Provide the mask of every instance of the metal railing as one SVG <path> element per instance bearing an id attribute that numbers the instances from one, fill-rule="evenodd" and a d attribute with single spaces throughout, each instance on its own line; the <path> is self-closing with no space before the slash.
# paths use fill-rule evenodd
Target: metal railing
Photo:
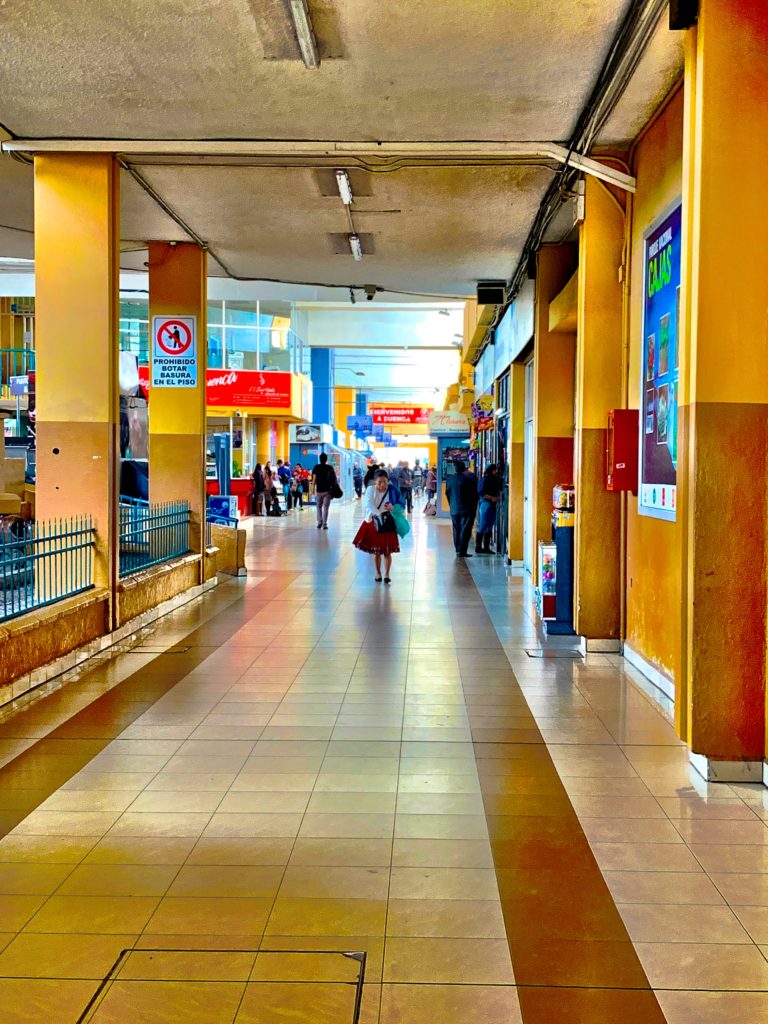
<path id="1" fill-rule="evenodd" d="M 159 504 L 151 504 L 140 499 L 132 499 L 121 496 L 119 506 L 119 573 L 122 577 L 181 556 L 190 551 L 190 508 L 186 501 L 177 501 Z"/>
<path id="2" fill-rule="evenodd" d="M 95 530 L 90 516 L 31 523 L 11 516 L 0 519 L 0 621 L 9 619 L 87 590 L 93 586 L 93 555 L 95 543 Z"/>

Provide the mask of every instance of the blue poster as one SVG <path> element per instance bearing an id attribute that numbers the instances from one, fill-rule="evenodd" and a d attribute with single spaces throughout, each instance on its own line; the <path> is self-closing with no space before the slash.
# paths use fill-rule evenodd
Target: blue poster
<path id="1" fill-rule="evenodd" d="M 644 303 L 640 414 L 640 457 L 638 510 L 642 514 L 674 521 L 676 514 L 676 500 L 681 264 L 681 205 L 679 204 L 646 233 L 644 253 Z"/>
<path id="2" fill-rule="evenodd" d="M 363 433 L 367 436 L 371 434 L 373 429 L 373 424 L 372 417 L 367 415 L 349 415 L 347 418 L 347 431 Z"/>

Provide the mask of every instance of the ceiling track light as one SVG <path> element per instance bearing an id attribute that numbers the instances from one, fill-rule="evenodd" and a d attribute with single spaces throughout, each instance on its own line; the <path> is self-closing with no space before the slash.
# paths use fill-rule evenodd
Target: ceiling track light
<path id="1" fill-rule="evenodd" d="M 350 234 L 348 237 L 350 247 L 352 255 L 355 261 L 361 261 L 363 257 L 363 253 L 359 235 L 355 234 Z"/>
<path id="2" fill-rule="evenodd" d="M 351 205 L 354 200 L 351 188 L 350 180 L 347 171 L 342 169 L 336 169 L 335 174 L 338 189 L 341 200 L 347 206 Z"/>
<path id="3" fill-rule="evenodd" d="M 320 57 L 308 7 L 306 0 L 290 0 L 290 9 L 303 61 L 307 69 L 320 69 Z"/>

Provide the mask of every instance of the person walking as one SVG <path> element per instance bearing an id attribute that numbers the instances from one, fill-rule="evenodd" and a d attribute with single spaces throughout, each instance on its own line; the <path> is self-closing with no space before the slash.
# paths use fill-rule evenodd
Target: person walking
<path id="1" fill-rule="evenodd" d="M 300 463 L 297 463 L 294 469 L 292 485 L 292 489 L 294 508 L 304 509 L 303 500 L 307 490 L 306 480 L 308 475 Z"/>
<path id="2" fill-rule="evenodd" d="M 390 482 L 387 472 L 377 468 L 373 481 L 366 489 L 364 499 L 364 507 L 365 517 L 353 541 L 354 546 L 360 550 L 373 555 L 375 568 L 375 582 L 391 583 L 392 554 L 400 552 L 399 540 L 394 519 L 391 513 L 396 504 L 404 508 L 402 496 L 396 486 Z"/>
<path id="3" fill-rule="evenodd" d="M 416 459 L 413 471 L 413 493 L 415 498 L 418 498 L 422 495 L 424 487 L 424 474 L 419 459 Z"/>
<path id="4" fill-rule="evenodd" d="M 454 545 L 457 557 L 464 558 L 471 557 L 468 550 L 477 509 L 478 499 L 477 479 L 474 473 L 468 470 L 465 463 L 459 460 L 454 463 L 455 473 L 448 478 L 445 489 L 452 521 Z"/>
<path id="5" fill-rule="evenodd" d="M 363 493 L 363 472 L 360 464 L 356 462 L 353 468 L 353 481 L 356 497 L 360 499 Z"/>
<path id="6" fill-rule="evenodd" d="M 328 464 L 328 457 L 326 453 L 320 453 L 318 464 L 313 469 L 311 475 L 315 493 L 317 518 L 317 529 L 329 529 L 327 524 L 333 486 L 338 484 L 334 467 Z"/>
<path id="7" fill-rule="evenodd" d="M 486 554 L 490 555 L 495 553 L 490 546 L 497 513 L 497 506 L 501 499 L 501 482 L 496 464 L 491 464 L 486 468 L 478 487 L 479 497 L 479 505 L 475 545 L 475 553 L 479 555 Z"/>
<path id="8" fill-rule="evenodd" d="M 290 489 L 292 474 L 289 466 L 280 459 L 277 460 L 277 474 L 279 482 L 282 488 L 282 492 L 286 503 L 286 511 L 291 511 L 291 491 Z"/>
<path id="9" fill-rule="evenodd" d="M 252 514 L 256 516 L 261 516 L 263 511 L 265 484 L 261 463 L 256 463 L 253 470 L 251 477 L 253 481 L 252 502 Z"/>
<path id="10" fill-rule="evenodd" d="M 397 481 L 397 484 L 404 500 L 407 513 L 412 513 L 413 509 L 413 477 L 408 462 L 406 461 L 401 463 Z"/>
<path id="11" fill-rule="evenodd" d="M 425 485 L 425 492 L 427 496 L 427 505 L 433 502 L 436 496 L 437 486 L 437 475 L 435 469 L 432 467 L 428 467 L 426 472 Z"/>

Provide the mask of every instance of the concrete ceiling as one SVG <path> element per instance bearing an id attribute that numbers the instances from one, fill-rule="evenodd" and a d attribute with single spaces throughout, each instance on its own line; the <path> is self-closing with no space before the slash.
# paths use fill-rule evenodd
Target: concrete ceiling
<path id="1" fill-rule="evenodd" d="M 389 0 L 308 0 L 322 62 L 317 71 L 303 65 L 285 0 L 101 0 L 96 5 L 74 0 L 9 0 L 0 6 L 0 121 L 17 138 L 232 140 L 560 141 L 568 139 L 623 15 L 634 0 L 560 0 L 555 9 L 535 0 Z M 244 159 L 130 156 L 131 164 L 180 218 L 208 243 L 234 277 L 347 286 L 374 283 L 384 288 L 427 295 L 471 295 L 478 278 L 508 278 L 518 259 L 532 221 L 553 174 L 554 166 L 413 166 L 378 174 L 351 162 L 355 226 L 369 252 L 355 263 L 345 244 L 349 227 L 344 206 L 326 183 L 333 161 L 275 161 L 272 167 Z M 620 109 L 606 127 L 600 141 L 629 141 L 679 72 L 679 37 L 660 29 Z M 143 245 L 150 239 L 184 240 L 188 235 L 125 171 L 122 176 L 123 268 L 144 269 Z M 0 156 L 0 256 L 32 256 L 32 169 Z M 224 277 L 226 271 L 211 259 L 210 273 Z"/>

